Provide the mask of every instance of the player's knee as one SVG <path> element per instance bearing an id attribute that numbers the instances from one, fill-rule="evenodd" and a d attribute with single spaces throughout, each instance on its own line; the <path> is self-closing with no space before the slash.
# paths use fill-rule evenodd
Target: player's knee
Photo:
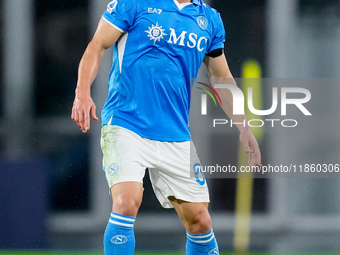
<path id="1" fill-rule="evenodd" d="M 209 214 L 207 210 L 200 210 L 195 213 L 190 218 L 187 222 L 187 229 L 189 233 L 194 234 L 208 233 L 211 229 L 211 219 Z"/>
<path id="2" fill-rule="evenodd" d="M 112 211 L 123 215 L 131 216 L 135 217 L 141 204 L 141 199 L 137 198 L 130 197 L 124 196 L 118 196 L 114 198 L 113 201 Z"/>

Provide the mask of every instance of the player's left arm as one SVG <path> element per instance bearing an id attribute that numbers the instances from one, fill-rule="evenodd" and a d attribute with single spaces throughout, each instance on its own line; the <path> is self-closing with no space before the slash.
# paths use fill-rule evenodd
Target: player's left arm
<path id="1" fill-rule="evenodd" d="M 261 165 L 261 155 L 260 151 L 259 146 L 247 123 L 246 116 L 244 115 L 233 115 L 233 97 L 231 93 L 228 89 L 218 88 L 216 90 L 221 98 L 222 104 L 222 108 L 231 120 L 235 123 L 245 123 L 245 125 L 241 124 L 235 124 L 240 132 L 240 140 L 243 146 L 244 151 L 249 154 L 249 158 L 248 162 L 249 166 Z M 221 55 L 216 57 L 206 56 L 204 60 L 204 63 L 207 69 L 212 85 L 218 84 L 222 84 L 237 85 L 230 71 L 225 55 L 222 53 Z"/>

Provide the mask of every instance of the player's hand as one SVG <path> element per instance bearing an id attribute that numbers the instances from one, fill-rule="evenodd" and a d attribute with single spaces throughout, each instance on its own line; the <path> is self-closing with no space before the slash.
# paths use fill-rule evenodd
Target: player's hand
<path id="1" fill-rule="evenodd" d="M 248 163 L 248 164 L 251 168 L 253 166 L 260 165 L 261 163 L 261 154 L 258 143 L 257 142 L 250 129 L 248 128 L 246 128 L 242 130 L 240 136 L 240 142 L 242 143 L 244 151 L 249 154 Z"/>
<path id="2" fill-rule="evenodd" d="M 89 96 L 82 96 L 76 95 L 73 105 L 71 118 L 75 121 L 79 128 L 85 133 L 90 129 L 90 114 L 93 120 L 98 120 L 98 118 L 96 115 L 96 107 L 91 97 Z"/>

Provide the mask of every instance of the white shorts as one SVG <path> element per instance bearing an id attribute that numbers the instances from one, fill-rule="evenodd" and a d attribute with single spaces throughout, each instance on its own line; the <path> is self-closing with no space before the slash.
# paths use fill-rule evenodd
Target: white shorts
<path id="1" fill-rule="evenodd" d="M 149 169 L 150 179 L 155 193 L 161 205 L 165 208 L 171 208 L 173 207 L 168 198 L 169 196 L 173 196 L 178 199 L 190 202 L 209 202 L 209 194 L 207 185 L 203 175 L 195 174 L 195 170 L 200 163 L 194 146 L 192 142 L 161 142 L 144 138 L 131 131 L 121 127 L 113 125 L 106 125 L 102 127 L 101 147 L 103 152 L 103 167 L 108 184 L 110 188 L 117 183 L 128 182 L 133 181 L 143 183 L 143 179 L 145 174 L 145 170 Z"/>

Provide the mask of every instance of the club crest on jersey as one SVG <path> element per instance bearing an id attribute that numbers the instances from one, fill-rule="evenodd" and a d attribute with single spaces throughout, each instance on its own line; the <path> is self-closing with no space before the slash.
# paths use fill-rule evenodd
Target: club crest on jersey
<path id="1" fill-rule="evenodd" d="M 157 21 L 156 25 L 152 25 L 152 27 L 147 27 L 150 29 L 145 31 L 147 34 L 148 32 L 148 37 L 150 37 L 150 40 L 154 40 L 154 43 L 156 43 L 156 41 L 161 41 L 159 40 L 164 39 L 164 36 L 168 34 L 164 33 L 165 29 L 162 29 L 162 26 L 159 26 Z"/>
<path id="2" fill-rule="evenodd" d="M 197 18 L 197 22 L 200 28 L 204 30 L 208 27 L 208 21 L 204 16 L 200 16 Z"/>

